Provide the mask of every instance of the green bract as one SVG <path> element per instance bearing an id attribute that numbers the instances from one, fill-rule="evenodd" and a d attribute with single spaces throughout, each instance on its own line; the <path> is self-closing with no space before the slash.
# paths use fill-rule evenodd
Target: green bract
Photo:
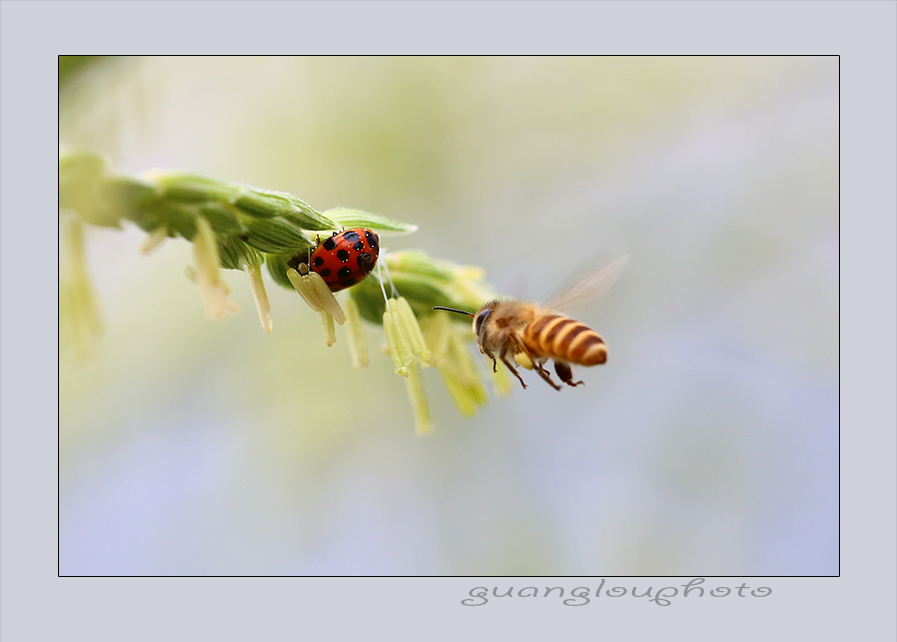
<path id="1" fill-rule="evenodd" d="M 358 210 L 346 208 L 334 208 L 323 213 L 344 228 L 364 227 L 373 229 L 379 233 L 385 232 L 395 234 L 410 234 L 417 230 L 418 226 L 401 222 L 382 216 Z"/>
<path id="2" fill-rule="evenodd" d="M 218 201 L 231 202 L 239 196 L 242 190 L 240 186 L 219 181 L 202 176 L 180 173 L 156 173 L 154 174 L 163 196 L 168 199 L 181 201 L 198 202 Z"/>
<path id="3" fill-rule="evenodd" d="M 133 220 L 144 230 L 150 232 L 159 227 L 163 227 L 168 230 L 170 236 L 179 236 L 192 241 L 196 233 L 197 210 L 195 206 L 164 200 L 155 200 L 137 211 Z"/>
<path id="4" fill-rule="evenodd" d="M 250 245 L 265 253 L 294 253 L 309 248 L 313 245 L 305 235 L 302 229 L 293 223 L 282 218 L 246 218 L 245 223 L 247 231 L 243 239 Z"/>
<path id="5" fill-rule="evenodd" d="M 258 218 L 282 217 L 305 229 L 318 231 L 334 229 L 335 225 L 333 221 L 318 212 L 296 197 L 284 192 L 271 192 L 250 188 L 244 188 L 242 192 L 234 202 L 236 206 Z"/>
<path id="6" fill-rule="evenodd" d="M 289 289 L 293 288 L 292 284 L 287 275 L 287 269 L 289 268 L 288 261 L 292 256 L 288 254 L 266 254 L 266 262 L 269 273 L 275 282 L 282 287 Z"/>
<path id="7" fill-rule="evenodd" d="M 226 241 L 219 244 L 219 255 L 221 266 L 227 269 L 231 269 L 244 270 L 249 267 L 258 267 L 264 262 L 264 258 L 261 252 L 248 245 L 238 238 L 230 238 Z"/>
<path id="8" fill-rule="evenodd" d="M 248 229 L 243 223 L 240 218 L 239 211 L 233 206 L 227 203 L 214 202 L 202 204 L 198 212 L 211 223 L 212 228 L 217 234 L 225 236 L 241 236 L 248 233 Z"/>

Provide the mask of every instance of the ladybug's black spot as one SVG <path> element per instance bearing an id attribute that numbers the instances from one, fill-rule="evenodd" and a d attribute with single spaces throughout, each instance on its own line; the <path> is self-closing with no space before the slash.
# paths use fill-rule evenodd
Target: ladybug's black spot
<path id="1" fill-rule="evenodd" d="M 320 267 L 324 262 L 322 257 L 319 256 L 314 259 L 313 263 L 315 267 Z"/>
<path id="2" fill-rule="evenodd" d="M 328 251 L 332 251 L 336 246 L 336 244 L 333 238 L 327 238 L 323 243 L 323 247 Z"/>
<path id="3" fill-rule="evenodd" d="M 354 230 L 351 230 L 344 232 L 343 237 L 347 242 L 351 243 L 355 241 L 360 239 L 359 235 Z"/>
<path id="4" fill-rule="evenodd" d="M 329 277 L 331 274 L 331 270 L 328 268 L 324 268 L 318 273 L 323 277 Z"/>
<path id="5" fill-rule="evenodd" d="M 351 270 L 349 267 L 345 266 L 339 269 L 337 273 L 337 277 L 341 279 L 345 279 L 347 277 L 351 274 Z"/>
<path id="6" fill-rule="evenodd" d="M 355 284 L 357 279 L 353 278 L 349 278 L 342 281 L 341 282 L 342 287 L 345 288 L 349 287 Z"/>
<path id="7" fill-rule="evenodd" d="M 348 252 L 344 249 L 341 249 L 337 251 L 336 255 L 339 260 L 344 263 L 348 261 L 349 260 L 349 256 Z"/>
<path id="8" fill-rule="evenodd" d="M 360 240 L 356 241 L 352 247 L 357 251 L 362 251 L 364 248 L 364 242 L 359 239 Z"/>
<path id="9" fill-rule="evenodd" d="M 366 252 L 361 252 L 357 258 L 357 262 L 359 267 L 365 274 L 370 273 L 373 268 L 375 263 L 375 259 L 370 253 Z"/>
<path id="10" fill-rule="evenodd" d="M 378 239 L 376 234 L 369 230 L 365 230 L 365 236 L 371 249 L 376 249 L 378 246 Z"/>

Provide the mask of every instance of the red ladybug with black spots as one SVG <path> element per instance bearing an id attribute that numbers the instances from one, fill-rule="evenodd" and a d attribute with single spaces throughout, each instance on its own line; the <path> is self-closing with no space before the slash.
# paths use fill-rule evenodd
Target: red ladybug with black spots
<path id="1" fill-rule="evenodd" d="M 379 236 L 368 228 L 352 228 L 339 233 L 334 232 L 332 236 L 319 244 L 309 257 L 309 268 L 321 276 L 333 293 L 361 282 L 373 269 L 379 257 Z"/>

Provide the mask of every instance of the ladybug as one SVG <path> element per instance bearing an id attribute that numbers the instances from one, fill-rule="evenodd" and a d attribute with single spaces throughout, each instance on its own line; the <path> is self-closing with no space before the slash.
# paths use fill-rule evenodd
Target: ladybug
<path id="1" fill-rule="evenodd" d="M 333 293 L 356 284 L 364 279 L 373 270 L 379 255 L 379 242 L 378 235 L 368 228 L 354 228 L 335 233 L 318 245 L 309 257 L 309 268 L 321 276 Z"/>

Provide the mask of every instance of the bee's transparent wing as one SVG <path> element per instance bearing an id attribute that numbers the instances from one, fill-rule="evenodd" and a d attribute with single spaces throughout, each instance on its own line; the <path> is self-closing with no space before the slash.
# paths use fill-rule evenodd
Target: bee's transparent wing
<path id="1" fill-rule="evenodd" d="M 558 311 L 569 311 L 587 306 L 604 296 L 618 278 L 629 259 L 629 255 L 624 255 L 599 268 L 591 270 L 581 279 L 545 303 L 544 307 Z"/>

